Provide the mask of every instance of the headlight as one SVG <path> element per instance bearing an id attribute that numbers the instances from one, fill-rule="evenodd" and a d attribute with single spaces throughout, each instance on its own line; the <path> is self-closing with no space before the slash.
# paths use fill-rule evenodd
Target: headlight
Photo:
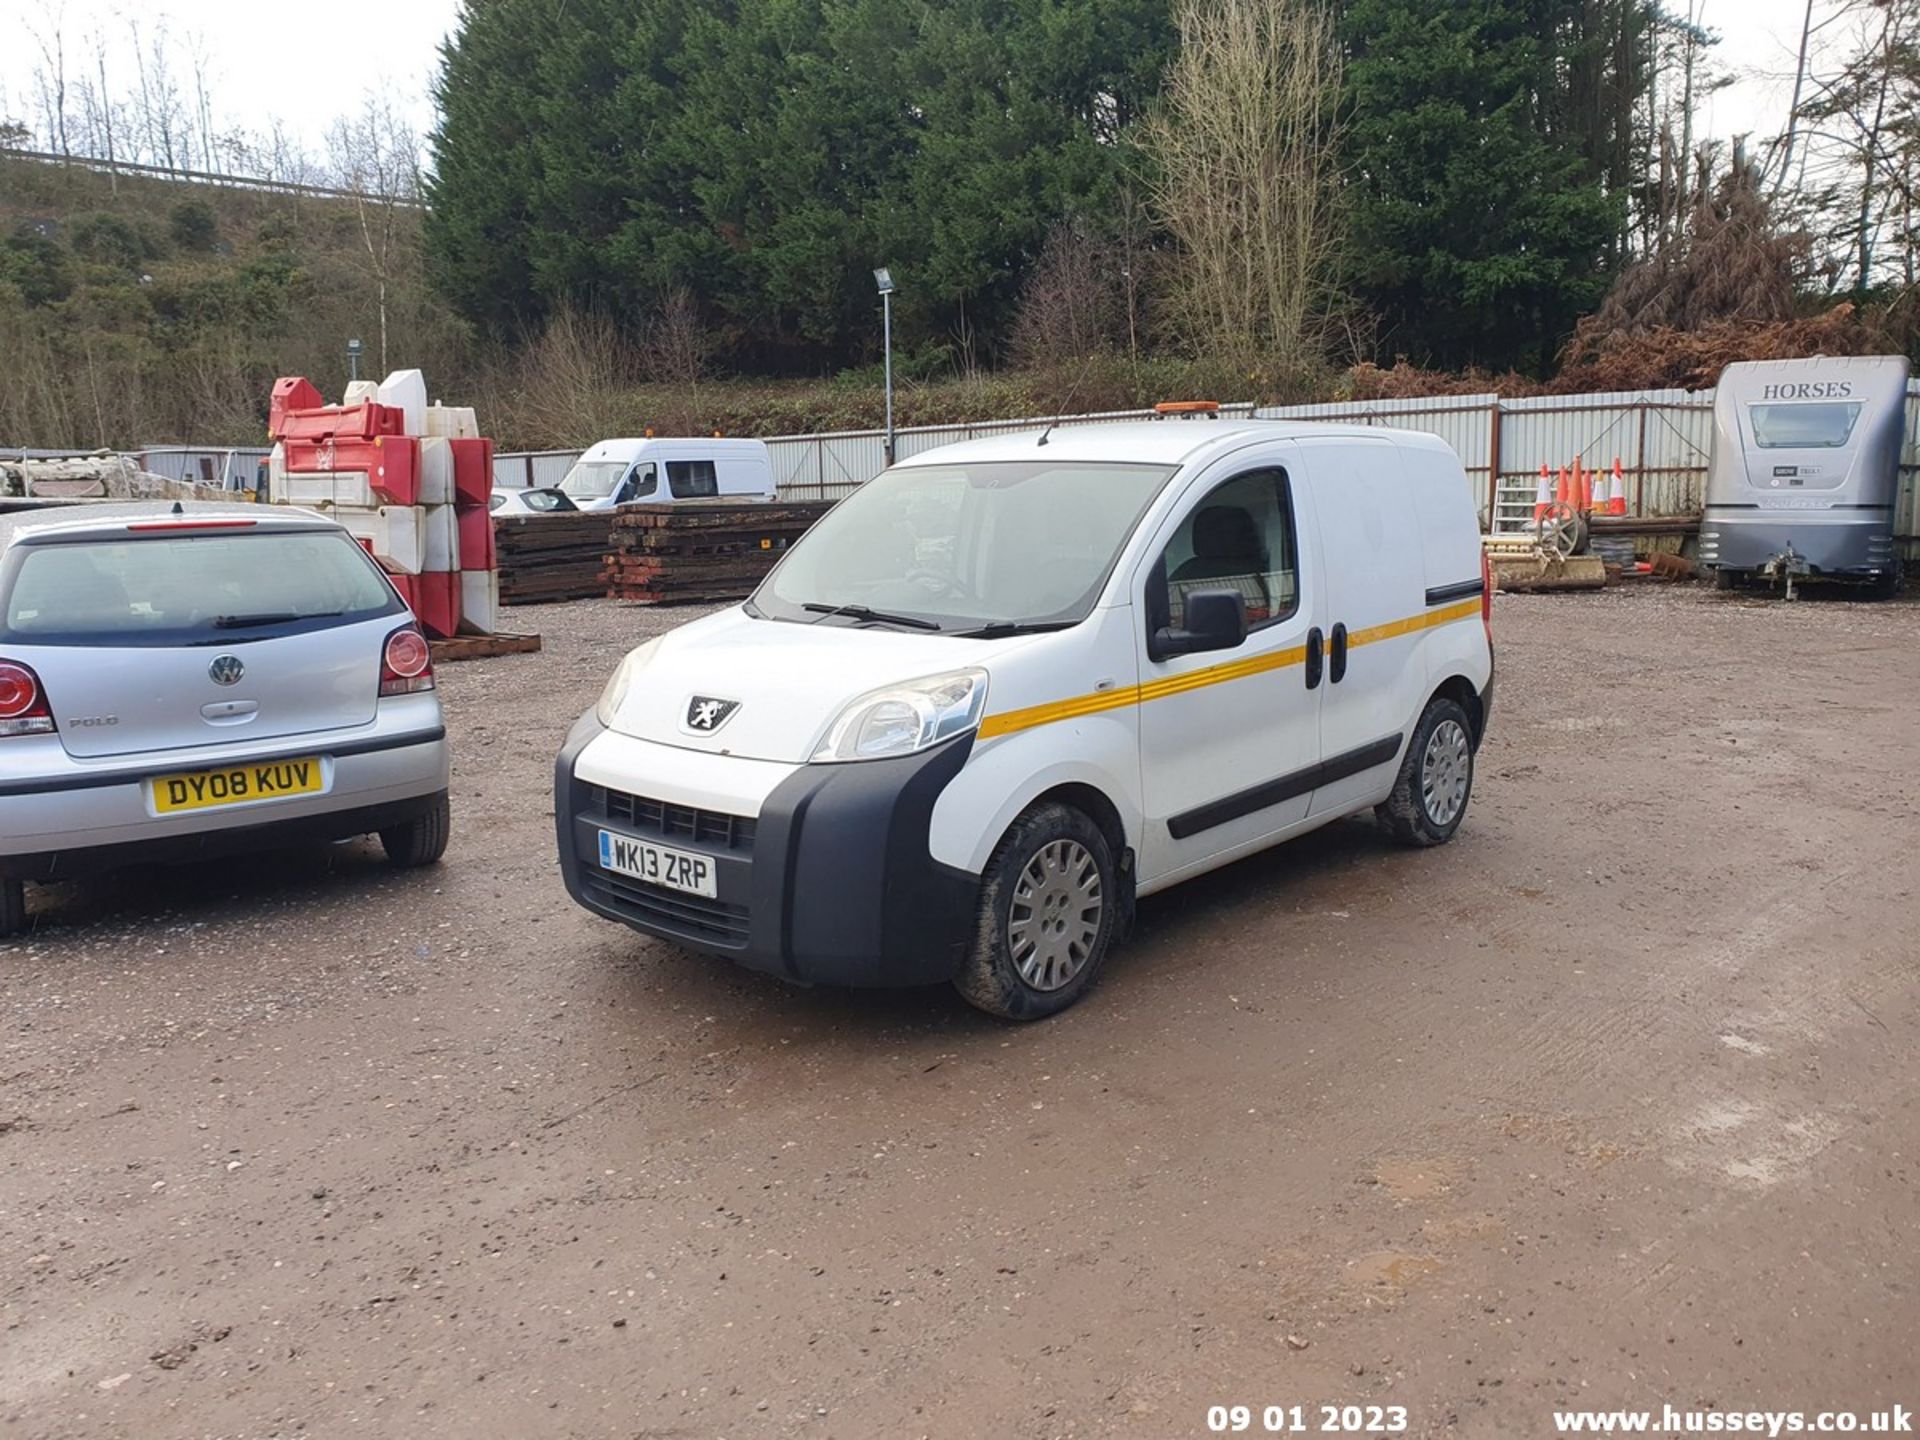
<path id="1" fill-rule="evenodd" d="M 837 762 L 896 757 L 911 754 L 978 727 L 985 706 L 988 676 L 983 670 L 970 669 L 938 675 L 873 691 L 850 702 L 837 717 L 812 758 L 816 762 Z"/>
<path id="2" fill-rule="evenodd" d="M 632 651 L 626 656 L 607 683 L 595 707 L 596 718 L 603 727 L 612 728 L 614 720 L 636 676 L 652 659 L 659 643 L 657 639 L 646 642 Z"/>

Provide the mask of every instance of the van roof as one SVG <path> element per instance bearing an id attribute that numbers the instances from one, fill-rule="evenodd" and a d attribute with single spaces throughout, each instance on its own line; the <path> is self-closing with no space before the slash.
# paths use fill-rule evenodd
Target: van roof
<path id="1" fill-rule="evenodd" d="M 764 451 L 765 443 L 759 439 L 705 437 L 701 436 L 656 436 L 652 437 L 613 437 L 596 442 L 583 453 L 581 458 L 630 459 L 649 447 L 685 447 L 720 453 L 754 451 Z"/>
<path id="2" fill-rule="evenodd" d="M 1201 461 L 1257 441 L 1315 438 L 1353 438 L 1390 439 L 1398 443 L 1452 453 L 1443 440 L 1422 432 L 1362 425 L 1288 419 L 1223 421 L 1198 419 L 1063 424 L 1052 430 L 1044 450 L 1036 446 L 1043 429 L 1024 430 L 941 446 L 901 461 L 902 466 L 967 462 L 1055 460 L 1067 459 L 1081 462 L 1180 465 Z"/>

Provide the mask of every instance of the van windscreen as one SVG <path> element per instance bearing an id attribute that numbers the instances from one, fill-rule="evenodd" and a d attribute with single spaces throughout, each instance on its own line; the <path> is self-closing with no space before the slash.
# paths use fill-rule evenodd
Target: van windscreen
<path id="1" fill-rule="evenodd" d="M 1754 404 L 1748 408 L 1755 444 L 1764 449 L 1800 449 L 1839 448 L 1847 444 L 1863 407 L 1860 402 L 1794 402 L 1790 403 Z"/>
<path id="2" fill-rule="evenodd" d="M 956 632 L 1005 625 L 1052 625 L 1078 622 L 1089 613 L 1138 519 L 1174 472 L 1174 467 L 1061 460 L 913 466 L 888 471 L 860 488 L 821 519 L 754 594 L 757 611 L 780 619 L 833 621 L 822 608 L 860 606 Z"/>
<path id="3" fill-rule="evenodd" d="M 630 461 L 580 461 L 574 465 L 560 483 L 559 489 L 575 501 L 601 499 L 611 494 L 629 467 Z"/>

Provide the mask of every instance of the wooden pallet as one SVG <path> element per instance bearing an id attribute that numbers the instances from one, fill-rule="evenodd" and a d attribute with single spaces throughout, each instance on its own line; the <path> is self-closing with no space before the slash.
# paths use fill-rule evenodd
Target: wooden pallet
<path id="1" fill-rule="evenodd" d="M 483 636 L 459 636 L 429 641 L 433 663 L 437 664 L 489 658 L 505 655 L 534 653 L 541 650 L 542 642 L 539 634 L 518 634 L 497 633 Z"/>

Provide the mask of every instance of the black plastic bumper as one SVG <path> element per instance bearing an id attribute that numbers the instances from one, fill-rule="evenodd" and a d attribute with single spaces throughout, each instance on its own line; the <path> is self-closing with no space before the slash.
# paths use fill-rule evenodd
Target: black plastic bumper
<path id="1" fill-rule="evenodd" d="M 415 797 L 352 809 L 190 834 L 26 855 L 0 856 L 0 878 L 53 882 L 145 864 L 184 864 L 206 859 L 345 840 L 403 824 L 424 816 L 440 802 L 446 792 L 436 791 Z"/>
<path id="2" fill-rule="evenodd" d="M 677 826 L 658 819 L 635 819 L 643 810 L 575 777 L 575 762 L 602 729 L 591 711 L 576 722 L 555 764 L 555 820 L 559 861 L 568 893 L 588 910 L 661 938 L 797 982 L 870 987 L 936 984 L 956 975 L 971 935 L 980 878 L 939 864 L 929 854 L 929 829 L 934 802 L 968 759 L 970 735 L 903 759 L 803 766 L 773 791 L 752 823 L 680 808 Z M 715 870 L 715 898 L 694 897 L 611 873 L 600 866 L 598 832 L 603 830 L 710 857 Z M 645 797 L 649 784 L 636 778 L 632 788 Z"/>

